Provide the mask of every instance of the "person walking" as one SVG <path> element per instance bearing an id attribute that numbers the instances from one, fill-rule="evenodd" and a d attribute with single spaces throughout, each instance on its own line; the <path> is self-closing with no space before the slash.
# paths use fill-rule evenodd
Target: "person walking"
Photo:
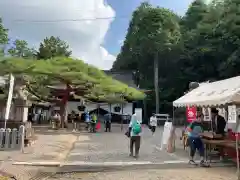
<path id="1" fill-rule="evenodd" d="M 55 111 L 52 118 L 53 120 L 53 128 L 57 128 L 56 129 L 60 128 L 61 118 L 60 114 L 56 111 Z"/>
<path id="2" fill-rule="evenodd" d="M 112 118 L 111 113 L 107 113 L 105 116 L 105 132 L 111 132 L 111 120 Z"/>
<path id="3" fill-rule="evenodd" d="M 72 111 L 70 115 L 70 120 L 72 121 L 73 127 L 73 131 L 77 131 L 77 119 L 76 112 L 74 111 Z"/>
<path id="4" fill-rule="evenodd" d="M 86 111 L 85 114 L 85 120 L 86 126 L 86 130 L 89 131 L 90 123 L 90 116 L 88 111 Z"/>
<path id="5" fill-rule="evenodd" d="M 95 113 L 93 113 L 91 117 L 91 128 L 90 132 L 95 133 L 96 131 L 96 129 L 97 117 Z"/>
<path id="6" fill-rule="evenodd" d="M 155 114 L 151 114 L 153 115 L 150 117 L 150 125 L 152 133 L 153 136 L 156 130 L 157 124 L 157 118 Z"/>
<path id="7" fill-rule="evenodd" d="M 139 153 L 141 141 L 141 135 L 142 129 L 140 121 L 138 120 L 136 114 L 133 114 L 129 125 L 130 141 L 130 156 L 133 157 L 137 158 L 139 157 Z M 135 148 L 135 156 L 133 153 L 133 148 Z"/>

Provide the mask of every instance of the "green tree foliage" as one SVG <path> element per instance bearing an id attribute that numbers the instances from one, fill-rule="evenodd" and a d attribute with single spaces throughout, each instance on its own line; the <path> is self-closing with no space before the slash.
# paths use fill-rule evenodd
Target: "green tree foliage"
<path id="1" fill-rule="evenodd" d="M 188 31 L 196 28 L 199 22 L 201 22 L 203 19 L 208 10 L 208 6 L 205 4 L 203 0 L 196 0 L 190 5 L 185 15 L 182 19 L 180 23 L 184 29 Z"/>
<path id="2" fill-rule="evenodd" d="M 40 46 L 37 53 L 37 58 L 40 59 L 50 59 L 56 57 L 68 57 L 73 53 L 71 52 L 73 51 L 69 50 L 69 46 L 66 42 L 62 40 L 58 37 L 51 36 L 51 37 L 48 38 L 48 37 L 44 39 L 42 43 L 40 43 Z"/>
<path id="3" fill-rule="evenodd" d="M 11 47 L 8 51 L 9 54 L 14 57 L 30 58 L 36 57 L 35 56 L 35 52 L 34 50 L 29 48 L 28 45 L 28 43 L 24 40 L 18 40 L 18 39 L 14 41 L 13 47 Z"/>
<path id="4" fill-rule="evenodd" d="M 39 100 L 55 102 L 60 101 L 57 97 L 54 97 L 54 93 L 52 93 L 51 85 L 64 85 L 69 88 L 71 92 L 74 92 L 74 95 L 97 101 L 120 102 L 127 100 L 141 99 L 144 98 L 144 93 L 141 92 L 109 77 L 102 71 L 92 66 L 87 64 L 80 60 L 74 60 L 66 57 L 72 55 L 68 45 L 58 37 L 51 36 L 50 38 L 45 38 L 43 42 L 40 45 L 38 52 L 33 49 L 30 49 L 27 42 L 23 40 L 15 40 L 13 46 L 8 51 L 11 56 L 11 58 L 2 57 L 0 63 L 0 75 L 5 75 L 11 73 L 18 77 L 24 78 L 25 82 L 21 87 L 25 87 L 28 92 L 30 92 L 30 96 Z M 8 43 L 7 30 L 5 29 L 0 20 L 0 45 L 4 45 Z M 37 61 L 33 60 L 36 58 L 40 59 Z"/>
<path id="5" fill-rule="evenodd" d="M 153 89 L 153 55 L 150 50 L 162 49 L 159 58 L 159 76 L 160 98 L 163 103 L 161 111 L 165 111 L 166 102 L 170 102 L 182 95 L 187 90 L 189 82 L 194 81 L 199 82 L 209 80 L 216 80 L 239 75 L 240 63 L 240 50 L 239 45 L 240 41 L 240 2 L 237 0 L 213 0 L 210 4 L 206 4 L 201 0 L 195 0 L 189 7 L 184 16 L 180 18 L 169 11 L 167 17 L 172 17 L 168 19 L 169 28 L 159 28 L 162 33 L 156 33 L 155 28 L 166 22 L 165 20 L 159 17 L 159 13 L 166 11 L 161 8 L 155 8 L 150 5 L 145 3 L 138 7 L 134 13 L 127 32 L 126 38 L 116 61 L 112 68 L 116 70 L 132 70 L 137 72 L 140 87 L 146 89 Z M 169 50 L 168 43 L 163 43 L 159 44 L 156 42 L 162 42 L 164 32 L 175 32 L 175 35 L 171 36 L 174 40 L 173 46 Z M 180 25 L 181 29 L 181 35 L 178 34 Z M 148 21 L 144 21 L 147 16 L 149 17 Z M 150 94 L 150 99 L 155 97 Z M 153 100 L 148 104 L 154 104 Z M 160 23 L 155 23 L 157 19 Z M 180 36 L 180 41 L 177 40 Z"/>
<path id="6" fill-rule="evenodd" d="M 0 20 L 0 45 L 7 44 L 8 42 L 8 30 L 5 28 L 4 28 L 1 17 Z"/>
<path id="7" fill-rule="evenodd" d="M 41 100 L 48 101 L 56 101 L 56 98 L 50 92 L 51 88 L 48 88 L 49 86 L 58 84 L 65 85 L 70 87 L 70 91 L 75 93 L 80 96 L 91 99 L 106 101 L 113 96 L 117 99 L 122 100 L 122 98 L 132 99 L 140 99 L 144 98 L 144 94 L 117 81 L 113 79 L 108 76 L 102 71 L 94 67 L 87 64 L 80 60 L 75 60 L 68 58 L 57 58 L 46 60 L 27 60 L 20 58 L 6 58 L 0 62 L 1 74 L 3 75 L 11 73 L 17 76 L 21 76 L 25 79 L 26 83 L 26 88 L 32 95 Z"/>
<path id="8" fill-rule="evenodd" d="M 128 31 L 123 45 L 121 51 L 113 65 L 113 69 L 118 70 L 131 70 L 135 71 L 136 79 L 139 79 L 140 88 L 147 89 L 153 89 L 154 85 L 154 79 L 153 75 L 154 69 L 154 59 L 156 58 L 156 54 L 158 55 L 159 73 L 159 86 L 162 87 L 170 86 L 172 92 L 173 84 L 169 83 L 166 74 L 172 73 L 170 77 L 178 77 L 174 76 L 175 72 L 175 56 L 174 52 L 178 50 L 181 43 L 181 33 L 179 23 L 180 18 L 175 14 L 169 10 L 164 8 L 154 7 L 147 3 L 143 3 L 134 11 L 132 19 L 129 25 Z M 165 89 L 161 89 L 160 95 L 162 100 L 164 100 L 164 96 L 171 92 L 169 88 L 165 93 Z M 150 99 L 154 99 L 156 97 L 152 96 Z M 152 102 L 151 105 L 156 104 Z"/>
<path id="9" fill-rule="evenodd" d="M 4 53 L 4 48 L 5 46 L 8 42 L 8 30 L 5 28 L 4 28 L 1 17 L 0 19 L 0 55 L 1 57 Z"/>

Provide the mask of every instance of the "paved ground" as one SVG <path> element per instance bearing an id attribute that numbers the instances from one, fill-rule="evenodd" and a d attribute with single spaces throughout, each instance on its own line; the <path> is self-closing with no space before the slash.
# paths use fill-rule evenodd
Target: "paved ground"
<path id="1" fill-rule="evenodd" d="M 129 157 L 129 140 L 124 134 L 126 131 L 126 126 L 122 132 L 120 126 L 115 125 L 110 133 L 103 132 L 95 133 L 97 134 L 86 133 L 78 137 L 80 138 L 76 141 L 74 147 L 69 154 L 66 161 L 75 161 L 96 162 L 105 162 L 134 161 L 135 159 Z M 143 130 L 142 140 L 140 152 L 140 156 L 138 160 L 139 161 L 157 162 L 170 161 L 182 160 L 183 159 L 173 154 L 170 154 L 164 151 L 160 151 L 161 142 L 162 128 L 158 128 L 154 136 L 151 133 L 149 129 L 146 126 Z"/>
<path id="2" fill-rule="evenodd" d="M 97 163 L 108 162 L 123 162 L 144 161 L 157 163 L 174 162 L 185 160 L 187 160 L 187 152 L 183 151 L 180 141 L 178 136 L 176 143 L 177 145 L 177 153 L 171 154 L 160 150 L 161 142 L 161 137 L 163 128 L 158 128 L 154 136 L 151 133 L 147 127 L 143 128 L 142 142 L 140 152 L 140 158 L 137 160 L 129 157 L 129 139 L 124 134 L 126 131 L 127 127 L 124 127 L 123 131 L 121 131 L 120 125 L 114 125 L 111 133 L 100 132 L 95 134 L 87 133 L 73 133 L 70 131 L 54 131 L 44 129 L 37 131 L 38 135 L 38 140 L 34 146 L 25 149 L 25 153 L 23 154 L 16 152 L 0 153 L 0 159 L 3 161 L 1 169 L 14 174 L 21 180 L 28 180 L 34 176 L 43 177 L 42 178 L 49 175 L 58 169 L 20 166 L 13 166 L 11 161 L 53 161 L 78 162 Z M 135 170 L 129 171 L 111 172 L 72 174 L 57 175 L 51 179 L 66 180 L 78 179 L 91 180 L 106 180 L 110 179 L 123 180 L 133 179 L 146 180 L 150 180 L 154 179 L 165 180 L 169 179 L 174 180 L 178 180 L 182 179 L 189 180 L 206 180 L 210 179 L 219 180 L 233 180 L 235 173 L 230 170 L 226 169 L 225 170 L 217 168 L 201 169 L 190 168 L 190 169 L 180 169 L 143 170 L 139 171 Z M 179 129 L 176 134 L 180 134 Z"/>
<path id="3" fill-rule="evenodd" d="M 157 180 L 237 180 L 236 175 L 234 171 L 234 169 L 218 168 L 201 169 L 197 168 L 191 168 L 187 169 L 183 169 L 165 170 L 145 170 L 125 171 L 111 172 L 89 173 L 78 173 L 72 174 L 56 175 L 51 178 L 47 179 L 50 180 L 104 180 Z"/>
<path id="4" fill-rule="evenodd" d="M 74 142 L 77 138 L 74 134 L 54 133 L 54 132 L 46 134 L 41 131 L 36 133 L 38 139 L 34 145 L 30 147 L 26 147 L 23 154 L 19 151 L 2 151 L 0 154 L 0 174 L 1 176 L 1 171 L 9 173 L 14 175 L 20 180 L 27 180 L 31 178 L 42 177 L 49 175 L 49 172 L 53 172 L 56 170 L 47 168 L 47 173 L 46 168 L 25 166 L 13 165 L 11 164 L 15 161 L 62 161 L 66 157 Z"/>
<path id="5" fill-rule="evenodd" d="M 188 156 L 186 151 L 183 150 L 179 138 L 181 130 L 177 129 L 177 137 L 176 141 L 177 153 L 171 154 L 160 150 L 161 142 L 161 137 L 163 128 L 158 128 L 154 136 L 151 133 L 147 127 L 143 129 L 142 142 L 140 153 L 140 158 L 137 160 L 129 157 L 129 139 L 124 134 L 127 128 L 125 127 L 123 131 L 120 130 L 120 126 L 115 126 L 111 133 L 102 132 L 94 134 L 85 133 L 79 137 L 67 158 L 66 161 L 75 161 L 94 162 L 98 163 L 105 162 L 116 162 L 145 161 L 157 163 L 165 162 L 167 163 L 185 160 L 187 161 Z M 210 168 L 206 169 L 200 168 L 190 168 L 184 169 L 184 167 L 179 167 L 172 169 L 170 165 L 168 168 L 160 169 L 148 169 L 120 171 L 103 172 L 93 173 L 76 173 L 58 174 L 50 178 L 49 180 L 59 179 L 60 180 L 84 180 L 132 180 L 136 179 L 141 180 L 183 180 L 181 179 L 188 180 L 236 180 L 235 168 Z"/>

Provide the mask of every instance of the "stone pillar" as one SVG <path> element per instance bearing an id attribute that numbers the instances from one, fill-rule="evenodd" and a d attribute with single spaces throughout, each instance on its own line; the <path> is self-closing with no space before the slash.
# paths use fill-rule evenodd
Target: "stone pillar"
<path id="1" fill-rule="evenodd" d="M 27 122 L 28 114 L 28 109 L 31 105 L 28 101 L 24 100 L 17 99 L 19 100 L 15 100 L 14 105 L 16 110 L 14 111 L 16 112 L 15 115 L 15 119 L 19 121 L 20 122 Z"/>

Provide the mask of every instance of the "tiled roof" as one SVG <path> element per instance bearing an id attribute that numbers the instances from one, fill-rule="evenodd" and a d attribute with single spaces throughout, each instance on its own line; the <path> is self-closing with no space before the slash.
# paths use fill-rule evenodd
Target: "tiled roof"
<path id="1" fill-rule="evenodd" d="M 132 72 L 126 71 L 117 71 L 105 70 L 104 72 L 108 75 L 117 80 L 128 85 L 128 86 L 138 89 L 138 88 L 134 82 L 133 76 Z"/>

